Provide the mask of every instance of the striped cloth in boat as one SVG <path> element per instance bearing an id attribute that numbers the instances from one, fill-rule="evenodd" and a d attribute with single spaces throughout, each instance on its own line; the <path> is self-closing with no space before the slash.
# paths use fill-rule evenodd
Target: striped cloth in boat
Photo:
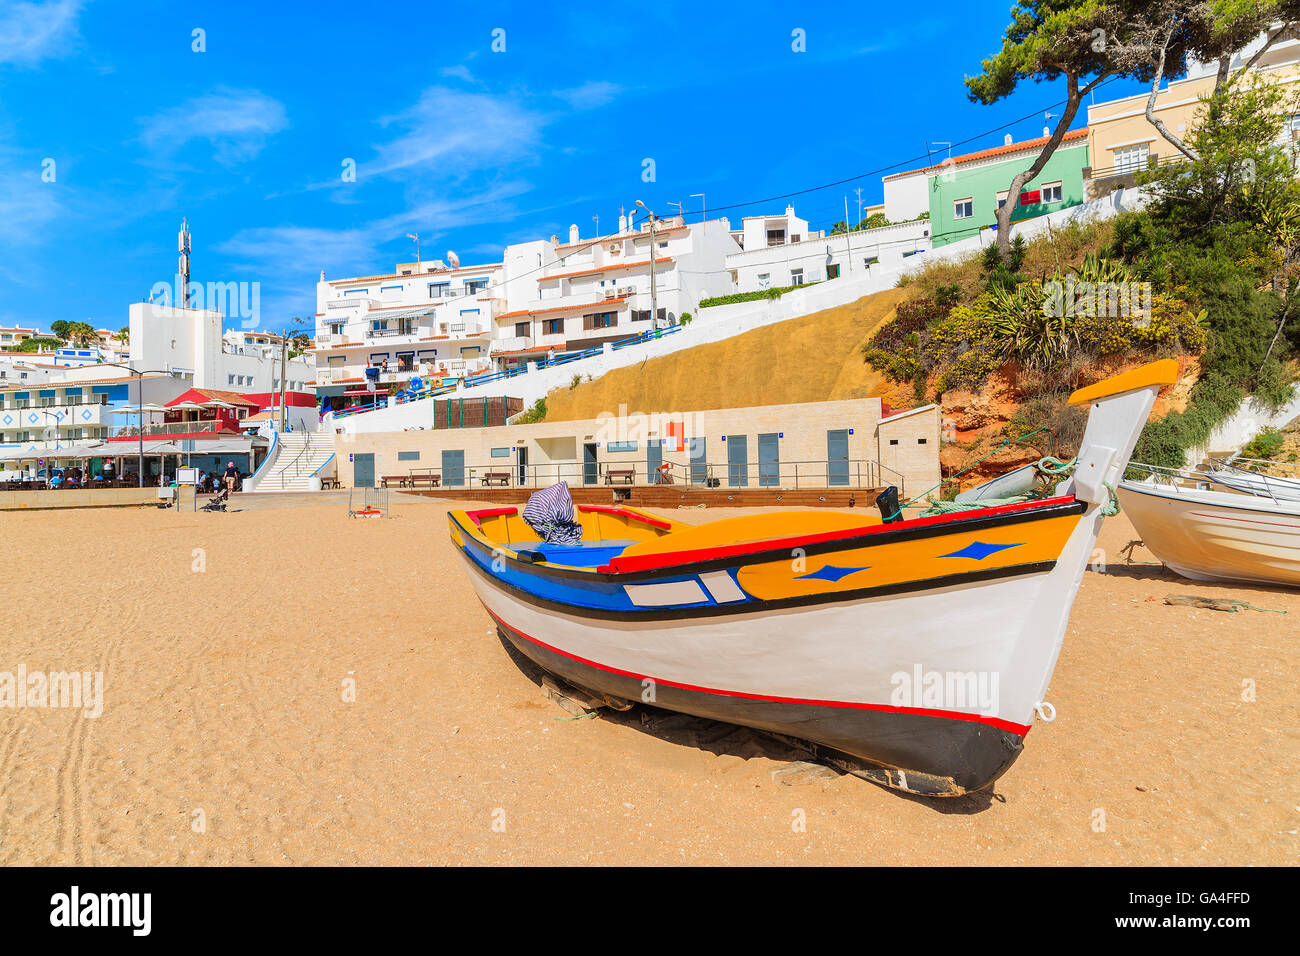
<path id="1" fill-rule="evenodd" d="M 544 542 L 552 544 L 571 545 L 580 543 L 583 532 L 582 526 L 574 520 L 575 516 L 574 508 L 567 482 L 560 482 L 531 495 L 522 513 L 524 521 L 543 538 Z"/>

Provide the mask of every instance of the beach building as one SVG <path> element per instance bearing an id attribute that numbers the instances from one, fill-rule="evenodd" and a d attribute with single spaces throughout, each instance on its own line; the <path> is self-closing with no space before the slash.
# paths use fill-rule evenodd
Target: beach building
<path id="1" fill-rule="evenodd" d="M 582 239 L 577 225 L 571 225 L 566 244 L 556 238 L 506 246 L 503 268 L 503 289 L 506 308 L 496 316 L 491 355 L 496 369 L 505 370 L 567 352 L 580 351 L 628 339 L 652 330 L 677 325 L 687 313 L 697 314 L 699 300 L 736 291 L 725 258 L 737 248 L 726 219 L 687 224 L 680 215 L 656 220 L 652 232 L 648 219 L 636 226 L 623 214 L 616 233 Z M 652 256 L 656 316 L 652 318 Z"/>
<path id="2" fill-rule="evenodd" d="M 1022 142 L 1011 142 L 1009 133 L 1002 146 L 949 158 L 938 164 L 883 177 L 886 214 L 894 221 L 910 220 L 928 211 L 930 238 L 934 249 L 974 235 L 996 224 L 996 210 L 1008 201 L 1007 188 L 1015 174 L 1028 166 L 1050 139 L 1049 135 Z M 1034 218 L 1084 202 L 1084 170 L 1089 166 L 1088 129 L 1069 130 L 1039 175 L 1025 185 L 1015 201 L 1012 223 Z"/>
<path id="3" fill-rule="evenodd" d="M 1163 163 L 1180 161 L 1184 155 L 1145 117 L 1149 92 L 1088 106 L 1088 148 L 1091 164 L 1087 171 L 1087 199 L 1098 199 L 1116 190 L 1133 186 L 1138 172 Z M 1203 99 L 1215 89 L 1218 64 L 1189 61 L 1186 78 L 1170 82 L 1158 92 L 1152 113 L 1182 141 L 1195 126 Z M 1276 84 L 1293 93 L 1300 88 L 1300 41 L 1287 37 L 1277 40 L 1251 68 L 1250 82 Z M 1234 55 L 1229 68 L 1234 72 L 1241 70 L 1263 46 L 1268 36 L 1264 34 Z M 1300 111 L 1291 116 L 1283 133 L 1285 143 L 1300 149 Z"/>
<path id="4" fill-rule="evenodd" d="M 829 235 L 809 228 L 807 221 L 797 217 L 791 205 L 781 215 L 744 217 L 741 229 L 731 232 L 740 249 L 727 255 L 726 266 L 738 292 L 746 293 L 815 283 L 862 271 L 895 269 L 907 258 L 930 249 L 930 223 L 924 219 Z"/>
<path id="5" fill-rule="evenodd" d="M 340 480 L 355 487 L 368 487 L 415 473 L 436 474 L 441 489 L 540 488 L 564 479 L 574 488 L 636 488 L 666 482 L 687 487 L 797 489 L 899 487 L 904 494 L 919 494 L 939 481 L 940 410 L 934 405 L 895 411 L 874 397 L 854 400 L 682 412 L 610 414 L 597 419 L 473 428 L 438 428 L 416 431 L 336 435 Z"/>

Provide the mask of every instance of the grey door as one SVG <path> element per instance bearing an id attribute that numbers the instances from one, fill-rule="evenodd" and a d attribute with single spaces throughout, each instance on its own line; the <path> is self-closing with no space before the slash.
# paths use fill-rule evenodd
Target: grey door
<path id="1" fill-rule="evenodd" d="M 354 468 L 353 481 L 354 487 L 363 488 L 375 488 L 374 453 L 353 454 L 353 464 Z"/>
<path id="2" fill-rule="evenodd" d="M 584 446 L 583 461 L 583 485 L 596 485 L 599 479 L 598 460 L 598 449 L 596 444 L 587 442 Z"/>
<path id="3" fill-rule="evenodd" d="M 442 468 L 442 475 L 441 479 L 443 487 L 460 487 L 465 485 L 464 450 L 443 450 L 441 454 Z"/>
<path id="4" fill-rule="evenodd" d="M 758 453 L 759 487 L 775 487 L 779 485 L 780 466 L 779 461 L 779 444 L 778 433 L 767 433 L 758 435 Z"/>
<path id="5" fill-rule="evenodd" d="M 827 431 L 827 486 L 832 487 L 849 485 L 848 429 Z"/>
<path id="6" fill-rule="evenodd" d="M 706 442 L 704 437 L 690 439 L 690 479 L 692 484 L 705 484 L 708 476 Z"/>
<path id="7" fill-rule="evenodd" d="M 728 486 L 733 487 L 748 487 L 747 435 L 729 435 L 726 442 L 728 449 Z"/>
<path id="8" fill-rule="evenodd" d="M 647 473 L 649 483 L 653 484 L 657 483 L 660 475 L 658 469 L 663 463 L 663 453 L 661 440 L 657 438 L 647 440 Z"/>

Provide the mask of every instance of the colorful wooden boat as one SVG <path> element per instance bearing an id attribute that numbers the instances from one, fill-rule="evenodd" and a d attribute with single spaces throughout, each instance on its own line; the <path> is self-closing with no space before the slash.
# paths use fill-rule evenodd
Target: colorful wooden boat
<path id="1" fill-rule="evenodd" d="M 1092 407 L 1076 471 L 1044 499 L 887 523 L 861 514 L 783 511 L 689 526 L 629 508 L 579 507 L 584 543 L 566 548 L 542 543 L 513 507 L 449 513 L 451 538 L 465 559 L 474 588 L 504 637 L 545 670 L 593 693 L 757 728 L 807 742 L 821 755 L 892 787 L 930 795 L 956 795 L 988 786 L 1014 762 L 1052 674 L 1073 602 L 1102 519 L 1160 386 L 1176 381 L 1177 363 L 1165 360 L 1075 392 L 1070 401 Z"/>
<path id="2" fill-rule="evenodd" d="M 1119 497 L 1143 544 L 1169 568 L 1188 579 L 1208 581 L 1241 581 L 1300 586 L 1300 503 L 1244 493 L 1216 491 L 1205 488 L 1202 476 L 1174 476 L 1157 483 L 1125 481 L 1119 485 Z"/>

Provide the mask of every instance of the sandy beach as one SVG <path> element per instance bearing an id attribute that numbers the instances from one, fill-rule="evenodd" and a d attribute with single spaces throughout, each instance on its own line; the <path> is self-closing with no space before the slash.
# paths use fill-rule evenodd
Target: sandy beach
<path id="1" fill-rule="evenodd" d="M 1100 540 L 1109 568 L 1086 574 L 1048 697 L 1058 718 L 1034 725 L 1022 757 L 989 792 L 946 801 L 912 798 L 846 775 L 791 786 L 772 776 L 799 755 L 744 730 L 642 709 L 595 719 L 569 719 L 506 654 L 447 540 L 445 502 L 394 495 L 391 519 L 348 520 L 345 493 L 306 502 L 237 502 L 227 515 L 125 508 L 4 514 L 5 546 L 0 555 L 0 671 L 103 671 L 103 715 L 70 709 L 0 708 L 0 862 L 7 864 L 1201 864 L 1295 864 L 1300 857 L 1300 591 L 1189 582 L 1166 572 L 1139 546 L 1127 566 L 1119 552 L 1136 536 L 1124 516 L 1107 520 Z M 1233 613 L 1164 604 L 1169 593 L 1228 597 L 1267 609 Z M 735 512 L 690 510 L 672 516 L 697 523 Z"/>

